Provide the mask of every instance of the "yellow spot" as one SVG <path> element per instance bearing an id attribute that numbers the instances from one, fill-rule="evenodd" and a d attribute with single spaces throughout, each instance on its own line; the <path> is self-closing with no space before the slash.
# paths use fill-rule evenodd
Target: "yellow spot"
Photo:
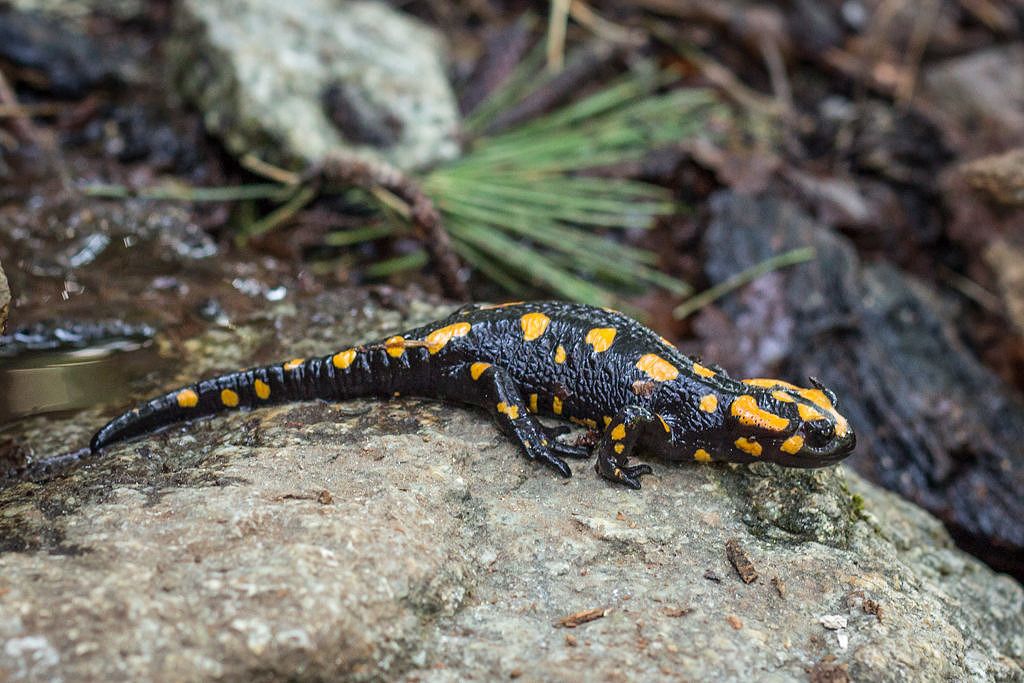
<path id="1" fill-rule="evenodd" d="M 626 429 L 624 424 L 619 424 L 612 430 L 610 435 L 613 440 L 623 440 L 626 436 Z"/>
<path id="2" fill-rule="evenodd" d="M 439 351 L 453 338 L 458 337 L 462 337 L 469 333 L 471 325 L 465 322 L 460 322 L 436 330 L 427 335 L 425 339 L 428 350 L 430 354 L 435 354 Z"/>
<path id="3" fill-rule="evenodd" d="M 659 337 L 659 340 L 667 346 L 671 348 L 675 348 L 674 344 L 670 341 L 664 337 Z"/>
<path id="4" fill-rule="evenodd" d="M 839 437 L 845 437 L 849 430 L 849 424 L 845 417 L 835 412 L 833 412 L 835 419 L 835 434 Z"/>
<path id="5" fill-rule="evenodd" d="M 552 409 L 555 415 L 562 415 L 563 404 L 562 400 L 558 396 L 554 396 L 552 400 Z"/>
<path id="6" fill-rule="evenodd" d="M 585 342 L 592 345 L 595 353 L 605 352 L 611 346 L 616 335 L 616 328 L 593 328 L 588 333 L 585 339 Z"/>
<path id="7" fill-rule="evenodd" d="M 575 424 L 581 425 L 593 429 L 597 429 L 597 424 L 595 420 L 589 418 L 585 418 L 569 417 L 570 421 Z"/>
<path id="8" fill-rule="evenodd" d="M 666 433 L 671 433 L 671 429 L 667 423 L 661 415 L 657 415 L 658 418 L 660 422 Z"/>
<path id="9" fill-rule="evenodd" d="M 604 427 L 606 427 L 607 429 L 608 425 L 612 422 L 612 417 L 608 416 L 603 416 L 602 421 L 603 419 Z"/>
<path id="10" fill-rule="evenodd" d="M 718 406 L 718 400 L 716 395 L 709 394 L 702 397 L 699 405 L 702 411 L 710 413 L 715 411 Z"/>
<path id="11" fill-rule="evenodd" d="M 805 421 L 813 421 L 820 420 L 825 418 L 824 414 L 817 410 L 803 404 L 798 404 L 798 413 L 801 419 Z"/>
<path id="12" fill-rule="evenodd" d="M 733 401 L 730 408 L 731 415 L 737 418 L 740 424 L 777 432 L 784 431 L 789 425 L 789 420 L 762 409 L 758 405 L 754 397 L 745 393 Z"/>
<path id="13" fill-rule="evenodd" d="M 239 403 L 239 396 L 235 391 L 228 389 L 223 389 L 220 394 L 221 400 L 224 405 L 230 407 L 236 407 Z"/>
<path id="14" fill-rule="evenodd" d="M 697 363 L 693 363 L 692 368 L 693 372 L 699 376 L 707 378 L 714 377 L 716 373 L 708 368 L 704 366 Z"/>
<path id="15" fill-rule="evenodd" d="M 534 413 L 538 413 L 538 394 L 534 393 L 529 395 L 529 408 L 530 412 Z"/>
<path id="16" fill-rule="evenodd" d="M 383 344 L 388 355 L 395 358 L 401 357 L 404 353 L 405 349 L 405 339 L 399 335 L 388 338 Z"/>
<path id="17" fill-rule="evenodd" d="M 762 445 L 755 440 L 742 437 L 735 440 L 735 444 L 738 449 L 756 457 L 759 457 L 762 453 Z"/>
<path id="18" fill-rule="evenodd" d="M 357 352 L 353 349 L 349 349 L 338 353 L 332 357 L 332 362 L 335 367 L 339 369 L 345 369 L 349 367 L 355 358 Z"/>
<path id="19" fill-rule="evenodd" d="M 304 360 L 303 358 L 295 358 L 284 363 L 282 367 L 286 371 L 291 371 L 299 367 L 303 364 Z"/>
<path id="20" fill-rule="evenodd" d="M 523 315 L 520 319 L 520 323 L 523 331 L 525 341 L 532 341 L 543 335 L 550 323 L 550 318 L 542 313 L 534 312 Z"/>
<path id="21" fill-rule="evenodd" d="M 562 345 L 558 345 L 555 354 L 554 359 L 557 364 L 561 364 L 565 362 L 567 356 L 566 351 Z"/>
<path id="22" fill-rule="evenodd" d="M 754 386 L 772 389 L 779 387 L 798 391 L 800 388 L 793 384 L 782 380 L 771 378 L 751 378 L 742 380 L 743 383 Z"/>
<path id="23" fill-rule="evenodd" d="M 265 382 L 257 378 L 254 383 L 254 390 L 259 399 L 266 400 L 270 395 L 271 391 L 269 385 Z"/>
<path id="24" fill-rule="evenodd" d="M 678 369 L 656 354 L 645 354 L 637 362 L 636 367 L 656 381 L 670 381 L 676 379 L 679 373 Z"/>
<path id="25" fill-rule="evenodd" d="M 832 403 L 824 393 L 818 389 L 800 389 L 797 394 L 822 408 L 829 411 L 833 409 Z"/>
<path id="26" fill-rule="evenodd" d="M 793 454 L 797 454 L 802 448 L 804 444 L 804 438 L 799 435 L 794 435 L 784 441 L 780 446 L 780 450 L 786 453 Z"/>
<path id="27" fill-rule="evenodd" d="M 613 472 L 613 476 L 617 479 L 621 477 L 622 473 L 622 471 L 620 468 L 616 467 Z"/>
<path id="28" fill-rule="evenodd" d="M 506 414 L 509 418 L 514 420 L 519 417 L 519 408 L 515 405 L 509 405 L 504 402 L 499 402 L 497 405 L 497 409 L 499 413 Z"/>
<path id="29" fill-rule="evenodd" d="M 625 445 L 621 443 L 618 443 L 614 445 L 614 449 L 615 453 L 620 454 L 624 451 Z"/>
<path id="30" fill-rule="evenodd" d="M 498 304 L 484 305 L 480 306 L 478 310 L 487 310 L 498 309 L 518 305 L 519 305 L 525 302 L 521 301 L 512 301 L 514 302 L 509 302 Z M 472 312 L 471 310 L 466 312 Z"/>
<path id="31" fill-rule="evenodd" d="M 780 390 L 776 390 L 772 392 L 772 396 L 777 400 L 781 402 L 790 403 L 795 402 L 795 399 L 788 393 L 784 391 Z"/>
<path id="32" fill-rule="evenodd" d="M 176 398 L 178 405 L 183 408 L 191 408 L 197 406 L 199 399 L 198 395 L 193 389 L 185 389 L 178 392 Z"/>
<path id="33" fill-rule="evenodd" d="M 474 362 L 470 367 L 470 372 L 471 376 L 474 381 L 478 380 L 483 373 L 489 368 L 491 367 L 491 363 L 481 362 Z"/>
<path id="34" fill-rule="evenodd" d="M 709 462 L 712 460 L 711 456 L 705 449 L 699 449 L 695 451 L 693 458 L 697 461 L 704 463 Z"/>

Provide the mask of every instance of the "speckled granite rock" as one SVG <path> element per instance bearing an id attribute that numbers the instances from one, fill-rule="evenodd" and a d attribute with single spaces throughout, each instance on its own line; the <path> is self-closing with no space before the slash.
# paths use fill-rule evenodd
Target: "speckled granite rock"
<path id="1" fill-rule="evenodd" d="M 409 398 L 386 402 L 305 403 L 201 422 L 113 450 L 104 460 L 48 485 L 22 484 L 0 492 L 0 678 L 15 680 L 210 680 L 494 680 L 520 675 L 523 680 L 802 680 L 829 675 L 860 680 L 1021 680 L 1024 675 L 1024 591 L 954 548 L 937 520 L 839 468 L 820 471 L 659 464 L 640 493 L 611 486 L 581 462 L 569 481 L 529 463 L 477 412 Z M 433 317 L 439 311 L 419 305 L 403 316 L 360 304 L 340 293 L 266 311 L 279 325 L 258 319 L 209 332 L 182 351 L 181 376 L 248 361 L 254 347 L 281 355 L 314 353 Z M 22 436 L 41 451 L 86 439 L 87 425 L 38 421 L 24 423 Z M 760 577 L 744 584 L 726 558 L 726 540 L 736 539 Z M 572 629 L 555 626 L 565 616 L 598 608 L 605 616 Z"/>
<path id="2" fill-rule="evenodd" d="M 446 77 L 441 36 L 414 19 L 378 2 L 337 2 L 329 0 L 252 0 L 243 4 L 228 0 L 185 0 L 179 4 L 176 38 L 168 43 L 181 91 L 202 110 L 206 125 L 236 154 L 251 152 L 264 159 L 291 166 L 306 166 L 339 149 L 386 160 L 408 170 L 456 156 L 457 104 Z"/>

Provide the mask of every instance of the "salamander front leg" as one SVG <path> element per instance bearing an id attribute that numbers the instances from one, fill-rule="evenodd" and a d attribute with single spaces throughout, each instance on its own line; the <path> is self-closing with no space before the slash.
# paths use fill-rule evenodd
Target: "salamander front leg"
<path id="1" fill-rule="evenodd" d="M 601 476 L 612 481 L 637 489 L 641 487 L 639 476 L 653 473 L 652 468 L 646 464 L 627 466 L 629 456 L 644 430 L 657 423 L 657 417 L 645 408 L 631 405 L 616 415 L 606 428 L 596 448 L 597 454 L 595 469 Z"/>
<path id="2" fill-rule="evenodd" d="M 475 363 L 465 367 L 464 371 L 469 377 L 476 404 L 488 410 L 503 432 L 519 444 L 520 448 L 529 459 L 542 462 L 566 477 L 572 476 L 571 469 L 558 453 L 575 457 L 579 449 L 559 442 L 549 437 L 545 429 L 529 412 L 521 394 L 511 377 L 504 369 L 487 363 Z"/>

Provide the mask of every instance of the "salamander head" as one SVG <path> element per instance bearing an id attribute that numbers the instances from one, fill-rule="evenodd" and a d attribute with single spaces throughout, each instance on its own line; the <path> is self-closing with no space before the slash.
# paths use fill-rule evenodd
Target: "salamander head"
<path id="1" fill-rule="evenodd" d="M 835 394 L 811 377 L 812 388 L 802 388 L 781 380 L 761 378 L 743 380 L 742 385 L 750 390 L 734 398 L 727 410 L 727 424 L 738 433 L 743 433 L 747 442 L 738 441 L 733 444 L 740 450 L 749 452 L 749 443 L 761 445 L 760 459 L 791 467 L 818 467 L 832 464 L 846 457 L 853 451 L 856 441 L 854 431 L 845 417 L 838 412 Z"/>
<path id="2" fill-rule="evenodd" d="M 728 390 L 721 384 L 708 383 L 706 392 L 692 393 L 693 382 L 680 385 L 678 392 L 670 385 L 664 387 L 652 406 L 669 436 L 662 454 L 672 459 L 691 459 L 699 461 L 740 462 L 767 461 L 790 467 L 821 467 L 837 462 L 851 453 L 855 445 L 855 435 L 847 420 L 837 411 L 835 395 L 815 380 L 811 380 L 813 388 L 804 388 L 776 379 L 750 379 L 740 382 L 728 381 Z"/>

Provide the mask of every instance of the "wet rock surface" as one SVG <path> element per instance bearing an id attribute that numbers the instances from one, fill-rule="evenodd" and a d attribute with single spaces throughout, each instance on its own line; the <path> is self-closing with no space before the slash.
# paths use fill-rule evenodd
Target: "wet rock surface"
<path id="1" fill-rule="evenodd" d="M 841 397 L 842 409 L 858 432 L 859 453 L 849 464 L 873 481 L 900 493 L 942 518 L 963 545 L 1003 570 L 1024 574 L 1024 465 L 1019 446 L 1024 438 L 1024 402 L 971 354 L 955 334 L 950 307 L 922 284 L 886 265 L 862 265 L 847 241 L 818 224 L 793 205 L 779 200 L 746 198 L 723 192 L 712 201 L 713 218 L 708 237 L 712 250 L 706 266 L 712 281 L 721 281 L 775 253 L 810 244 L 816 251 L 815 261 L 766 277 L 723 306 L 740 334 L 720 334 L 707 353 L 750 376 L 818 377 Z M 754 340 L 739 348 L 730 348 L 728 339 Z"/>
<path id="2" fill-rule="evenodd" d="M 827 671 L 844 671 L 854 680 L 1013 680 L 1024 676 L 1024 592 L 956 549 L 936 519 L 842 469 L 787 471 L 773 467 L 677 466 L 660 463 L 639 493 L 611 486 L 580 462 L 572 479 L 563 481 L 526 460 L 475 410 L 412 399 L 295 404 L 182 426 L 118 448 L 63 479 L 0 490 L 0 672 L 14 680 L 49 678 L 125 680 L 173 675 L 177 680 L 230 679 L 460 680 L 505 678 L 650 680 L 655 678 L 804 680 Z M 329 350 L 435 317 L 445 311 L 398 296 L 388 302 L 348 289 L 274 306 L 229 328 L 213 327 L 178 349 L 177 374 L 153 379 L 152 391 L 221 368 Z M 36 455 L 85 440 L 98 410 L 72 420 L 24 420 L 14 435 Z M 734 569 L 739 556 L 760 576 L 746 585 Z"/>
<path id="3" fill-rule="evenodd" d="M 269 0 L 240 4 L 226 0 L 188 0 L 180 4 L 175 39 L 169 44 L 181 91 L 202 110 L 207 129 L 218 135 L 235 154 L 252 153 L 270 162 L 303 167 L 321 161 L 328 152 L 349 151 L 411 170 L 453 157 L 459 152 L 455 136 L 458 119 L 456 101 L 446 79 L 442 41 L 439 35 L 413 18 L 374 1 L 337 3 L 319 0 L 283 3 Z"/>

